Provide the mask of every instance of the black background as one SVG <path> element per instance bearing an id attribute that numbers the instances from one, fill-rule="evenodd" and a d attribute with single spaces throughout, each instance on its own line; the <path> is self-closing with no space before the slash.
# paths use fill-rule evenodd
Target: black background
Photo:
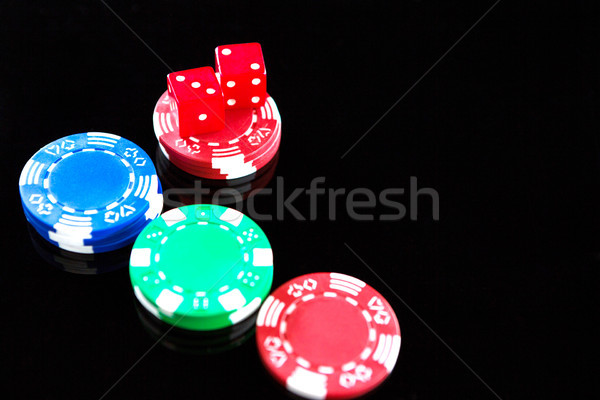
<path id="1" fill-rule="evenodd" d="M 275 287 L 295 276 L 315 271 L 337 271 L 356 276 L 379 290 L 394 307 L 402 329 L 402 348 L 394 373 L 372 397 L 414 399 L 496 397 L 411 311 L 408 306 L 502 398 L 589 398 L 598 370 L 597 346 L 599 242 L 598 51 L 597 11 L 578 2 L 501 2 L 393 108 L 351 152 L 341 157 L 492 5 L 492 1 L 456 2 L 417 0 L 392 2 L 338 2 L 326 4 L 231 4 L 224 2 L 108 2 L 113 9 L 173 71 L 213 64 L 213 47 L 222 44 L 257 41 L 262 44 L 269 75 L 269 92 L 277 101 L 283 120 L 283 138 L 276 175 L 284 178 L 286 194 L 296 187 L 307 187 L 314 177 L 325 176 L 327 188 L 408 188 L 411 175 L 440 194 L 440 219 L 434 222 L 428 197 L 420 198 L 417 221 L 354 221 L 341 211 L 336 221 L 327 219 L 327 200 L 320 200 L 317 221 L 297 221 L 287 212 L 283 221 L 260 222 L 275 249 Z M 2 135 L 2 250 L 4 257 L 0 278 L 2 391 L 10 397 L 99 399 L 156 342 L 140 324 L 126 268 L 101 275 L 76 275 L 53 268 L 34 250 L 20 204 L 17 181 L 23 165 L 36 150 L 58 137 L 85 131 L 105 131 L 125 136 L 155 155 L 152 111 L 170 70 L 99 1 L 74 2 L 3 1 L 0 8 L 0 131 Z M 151 349 L 104 398 L 234 398 L 286 396 L 260 364 L 253 337 L 237 349 L 214 355 L 194 355 L 171 351 L 161 344 Z M 274 210 L 274 198 L 256 200 L 261 209 Z M 308 199 L 304 196 L 294 205 L 307 216 Z M 384 283 L 351 252 L 345 243 L 359 255 Z"/>

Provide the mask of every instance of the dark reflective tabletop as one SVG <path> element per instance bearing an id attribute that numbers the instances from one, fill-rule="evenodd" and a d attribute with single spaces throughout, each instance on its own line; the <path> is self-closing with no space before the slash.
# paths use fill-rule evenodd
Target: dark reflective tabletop
<path id="1" fill-rule="evenodd" d="M 166 209 L 196 202 L 199 188 L 208 188 L 201 200 L 232 206 L 240 195 L 240 209 L 253 217 L 269 237 L 274 253 L 274 288 L 294 277 L 311 272 L 334 271 L 356 276 L 378 290 L 393 306 L 402 330 L 402 345 L 394 373 L 369 398 L 432 399 L 590 398 L 596 390 L 599 254 L 598 35 L 594 11 L 574 2 L 559 7 L 545 2 L 525 6 L 511 2 L 438 2 L 413 0 L 397 2 L 337 2 L 333 4 L 227 4 L 220 2 L 81 2 L 3 1 L 0 6 L 0 128 L 4 142 L 2 149 L 3 262 L 0 277 L 0 302 L 3 312 L 0 338 L 4 397 L 30 399 L 291 398 L 264 370 L 257 352 L 252 320 L 237 329 L 208 336 L 168 330 L 136 301 L 127 270 L 130 247 L 106 254 L 80 256 L 52 247 L 28 227 L 18 194 L 18 174 L 34 151 L 61 136 L 88 131 L 112 132 L 134 141 L 153 157 L 165 191 Z M 152 126 L 152 111 L 170 72 L 212 64 L 215 45 L 260 41 L 268 71 L 268 86 L 282 116 L 282 143 L 276 160 L 252 177 L 232 182 L 199 181 L 176 170 L 159 152 Z"/>

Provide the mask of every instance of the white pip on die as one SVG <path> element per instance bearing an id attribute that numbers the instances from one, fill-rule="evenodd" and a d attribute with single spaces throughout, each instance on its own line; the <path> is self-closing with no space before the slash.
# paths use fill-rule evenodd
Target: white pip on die
<path id="1" fill-rule="evenodd" d="M 266 70 L 261 47 L 259 43 L 246 43 L 242 44 L 237 44 L 218 46 L 215 50 L 215 64 L 218 77 L 219 76 L 224 97 L 226 109 L 253 108 L 257 107 L 263 104 L 266 98 Z"/>

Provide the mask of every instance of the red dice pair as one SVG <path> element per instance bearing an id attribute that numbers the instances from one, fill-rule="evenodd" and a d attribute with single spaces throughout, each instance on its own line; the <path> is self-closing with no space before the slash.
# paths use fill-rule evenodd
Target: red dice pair
<path id="1" fill-rule="evenodd" d="M 216 74 L 211 67 L 205 67 L 181 71 L 172 73 L 167 76 L 168 92 L 178 110 L 180 136 L 187 137 L 207 132 L 219 131 L 225 127 L 225 109 L 253 108 L 262 105 L 266 98 L 266 71 L 260 43 L 247 43 L 221 46 L 215 49 Z"/>

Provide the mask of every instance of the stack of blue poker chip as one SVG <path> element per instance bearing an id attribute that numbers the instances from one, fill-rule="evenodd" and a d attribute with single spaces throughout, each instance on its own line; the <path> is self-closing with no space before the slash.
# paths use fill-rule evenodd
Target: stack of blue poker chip
<path id="1" fill-rule="evenodd" d="M 89 132 L 62 137 L 40 149 L 26 164 L 19 179 L 20 195 L 26 218 L 43 238 L 63 249 L 79 253 L 98 253 L 116 250 L 133 242 L 144 227 L 159 215 L 163 206 L 162 188 L 152 161 L 144 151 L 134 143 L 117 135 L 98 132 Z"/>

